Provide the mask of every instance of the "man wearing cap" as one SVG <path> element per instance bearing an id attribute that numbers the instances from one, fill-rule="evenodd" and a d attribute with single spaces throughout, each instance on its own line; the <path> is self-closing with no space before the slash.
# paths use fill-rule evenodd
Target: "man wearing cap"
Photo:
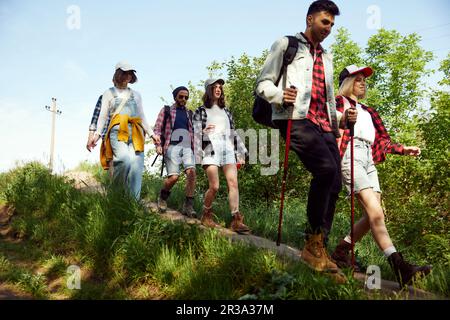
<path id="1" fill-rule="evenodd" d="M 333 87 L 333 73 L 332 56 L 319 44 L 329 35 L 334 24 L 335 16 L 340 14 L 338 7 L 332 1 L 320 0 L 312 3 L 308 10 L 306 20 L 306 31 L 297 34 L 298 48 L 295 58 L 281 77 L 278 86 L 275 84 L 280 74 L 284 54 L 288 46 L 288 37 L 283 37 L 274 43 L 257 81 L 256 93 L 267 101 L 272 104 L 272 120 L 279 128 L 282 135 L 286 140 L 288 119 L 292 119 L 291 139 L 290 150 L 294 151 L 307 169 L 313 175 L 308 196 L 307 213 L 309 225 L 305 245 L 302 251 L 302 259 L 312 268 L 318 271 L 337 272 L 338 268 L 331 259 L 326 249 L 326 243 L 334 216 L 335 206 L 341 187 L 340 160 L 336 139 L 339 135 L 339 126 L 345 126 L 347 118 L 336 111 Z M 356 121 L 356 113 L 352 109 L 349 121 Z"/>
<path id="2" fill-rule="evenodd" d="M 162 212 L 167 211 L 167 199 L 169 198 L 171 189 L 175 185 L 179 178 L 180 172 L 180 166 L 183 165 L 187 178 L 185 191 L 186 195 L 185 201 L 182 208 L 182 213 L 189 217 L 195 217 L 196 213 L 193 207 L 196 177 L 195 162 L 193 151 L 193 136 L 192 111 L 186 109 L 186 105 L 189 98 L 189 91 L 185 86 L 181 86 L 172 91 L 175 102 L 171 107 L 165 106 L 159 113 L 154 128 L 155 138 L 162 142 L 155 143 L 157 154 L 163 154 L 167 172 L 167 177 L 164 182 L 158 198 L 158 209 Z M 167 107 L 169 111 L 165 117 Z"/>

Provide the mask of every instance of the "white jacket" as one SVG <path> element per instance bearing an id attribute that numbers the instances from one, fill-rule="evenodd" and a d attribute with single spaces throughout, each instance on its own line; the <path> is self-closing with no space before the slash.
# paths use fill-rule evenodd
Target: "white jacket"
<path id="1" fill-rule="evenodd" d="M 289 118 L 296 120 L 306 118 L 308 113 L 311 99 L 311 92 L 312 84 L 314 59 L 310 52 L 310 47 L 308 42 L 300 32 L 296 36 L 299 41 L 299 45 L 297 53 L 292 63 L 287 67 L 286 80 L 283 74 L 277 87 L 275 83 L 280 73 L 282 65 L 284 53 L 288 46 L 288 38 L 284 37 L 278 40 L 274 43 L 257 80 L 256 93 L 267 101 L 272 104 L 272 120 L 285 120 Z M 324 66 L 327 106 L 327 112 L 331 126 L 335 135 L 339 138 L 338 124 L 342 115 L 341 113 L 336 111 L 335 100 L 333 86 L 333 66 L 332 55 L 325 51 L 321 54 Z M 283 98 L 283 89 L 292 85 L 298 89 L 298 93 L 291 116 L 282 106 Z"/>

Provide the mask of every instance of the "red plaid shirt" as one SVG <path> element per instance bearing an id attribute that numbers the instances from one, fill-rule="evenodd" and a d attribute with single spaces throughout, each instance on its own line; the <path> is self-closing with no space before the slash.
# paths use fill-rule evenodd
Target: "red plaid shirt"
<path id="1" fill-rule="evenodd" d="M 161 135 L 164 131 L 165 142 L 163 148 L 163 152 L 166 153 L 170 143 L 172 131 L 171 129 L 174 125 L 176 117 L 176 104 L 173 104 L 170 108 L 170 119 L 167 120 L 166 127 L 162 129 L 164 117 L 164 106 L 161 110 L 158 115 L 155 125 L 153 129 L 154 135 L 162 136 Z M 190 118 L 188 115 L 188 128 L 191 141 L 191 148 L 193 148 L 193 126 Z M 171 124 L 169 120 L 171 120 Z"/>
<path id="2" fill-rule="evenodd" d="M 372 145 L 372 154 L 374 163 L 377 164 L 383 162 L 386 158 L 387 153 L 404 155 L 403 154 L 404 149 L 403 145 L 399 144 L 392 143 L 389 135 L 379 115 L 373 108 L 360 104 L 363 109 L 369 112 L 371 116 L 373 124 L 375 128 L 375 139 Z M 341 159 L 345 153 L 345 152 L 350 140 L 350 130 L 347 129 L 343 131 L 341 143 L 340 150 Z M 340 112 L 344 113 L 344 101 L 342 96 L 336 96 L 336 109 Z M 352 106 L 356 107 L 356 102 L 350 98 L 346 97 Z"/>
<path id="3" fill-rule="evenodd" d="M 307 118 L 315 124 L 322 128 L 323 131 L 327 132 L 331 132 L 333 131 L 330 124 L 327 112 L 326 103 L 325 76 L 323 61 L 322 57 L 323 49 L 320 44 L 315 48 L 309 39 L 302 33 L 303 37 L 308 41 L 310 48 L 310 52 L 314 59 L 315 57 L 313 68 L 313 73 L 311 95 L 311 100 Z"/>

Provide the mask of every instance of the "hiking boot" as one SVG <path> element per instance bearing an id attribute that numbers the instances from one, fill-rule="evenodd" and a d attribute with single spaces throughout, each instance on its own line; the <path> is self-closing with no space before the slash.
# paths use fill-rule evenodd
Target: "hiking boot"
<path id="1" fill-rule="evenodd" d="M 336 264 L 338 267 L 342 269 L 347 268 L 352 268 L 351 254 L 349 254 L 351 250 L 351 244 L 350 244 L 344 240 L 341 240 L 337 246 L 334 252 L 332 253 L 331 258 Z M 355 262 L 354 271 L 357 272 L 362 272 L 362 268 L 361 267 L 357 262 L 355 257 Z"/>
<path id="2" fill-rule="evenodd" d="M 158 197 L 158 203 L 157 201 L 158 210 L 162 213 L 166 212 L 167 208 L 167 202 L 164 200 L 160 198 L 162 197 Z"/>
<path id="3" fill-rule="evenodd" d="M 313 269 L 320 272 L 324 271 L 329 272 L 338 272 L 338 268 L 336 264 L 330 259 L 323 244 L 323 237 L 322 232 L 318 234 L 309 234 L 306 242 L 301 254 L 301 258 Z"/>
<path id="4" fill-rule="evenodd" d="M 193 207 L 194 206 L 190 203 L 186 202 L 183 205 L 182 210 L 182 214 L 190 218 L 196 218 L 197 216 L 197 214 Z"/>
<path id="5" fill-rule="evenodd" d="M 230 225 L 230 229 L 235 232 L 239 234 L 250 234 L 250 230 L 248 226 L 246 226 L 243 222 L 243 216 L 240 212 L 236 212 L 233 216 L 233 218 Z"/>
<path id="6" fill-rule="evenodd" d="M 417 276 L 426 275 L 430 272 L 432 268 L 430 265 L 422 266 L 417 266 L 409 263 L 404 260 L 402 254 L 398 252 L 394 252 L 388 257 L 388 261 L 391 266 L 393 270 L 397 280 L 401 287 L 405 285 L 410 285 Z"/>
<path id="7" fill-rule="evenodd" d="M 167 191 L 163 189 L 161 189 L 159 197 L 157 202 L 158 210 L 162 213 L 166 212 L 167 208 L 167 203 L 166 201 L 170 195 L 170 191 Z"/>
<path id="8" fill-rule="evenodd" d="M 211 209 L 204 209 L 203 212 L 201 220 L 202 225 L 212 228 L 220 227 L 220 225 L 213 221 L 213 213 Z"/>

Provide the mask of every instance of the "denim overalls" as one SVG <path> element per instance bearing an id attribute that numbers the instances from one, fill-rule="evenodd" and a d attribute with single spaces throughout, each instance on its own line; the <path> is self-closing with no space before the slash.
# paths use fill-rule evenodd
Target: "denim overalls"
<path id="1" fill-rule="evenodd" d="M 115 125 L 110 132 L 110 141 L 113 152 L 113 181 L 128 187 L 131 194 L 138 200 L 140 199 L 141 186 L 142 182 L 142 177 L 144 166 L 144 152 L 135 152 L 132 140 L 132 128 L 131 124 L 128 124 L 129 137 L 127 142 L 117 140 L 119 125 Z M 137 117 L 137 103 L 134 97 L 133 91 L 131 91 L 130 97 L 119 114 L 126 114 L 132 117 Z M 111 91 L 114 97 L 114 106 L 110 115 L 111 116 L 119 106 L 123 100 L 119 98 L 115 88 L 110 88 Z"/>

